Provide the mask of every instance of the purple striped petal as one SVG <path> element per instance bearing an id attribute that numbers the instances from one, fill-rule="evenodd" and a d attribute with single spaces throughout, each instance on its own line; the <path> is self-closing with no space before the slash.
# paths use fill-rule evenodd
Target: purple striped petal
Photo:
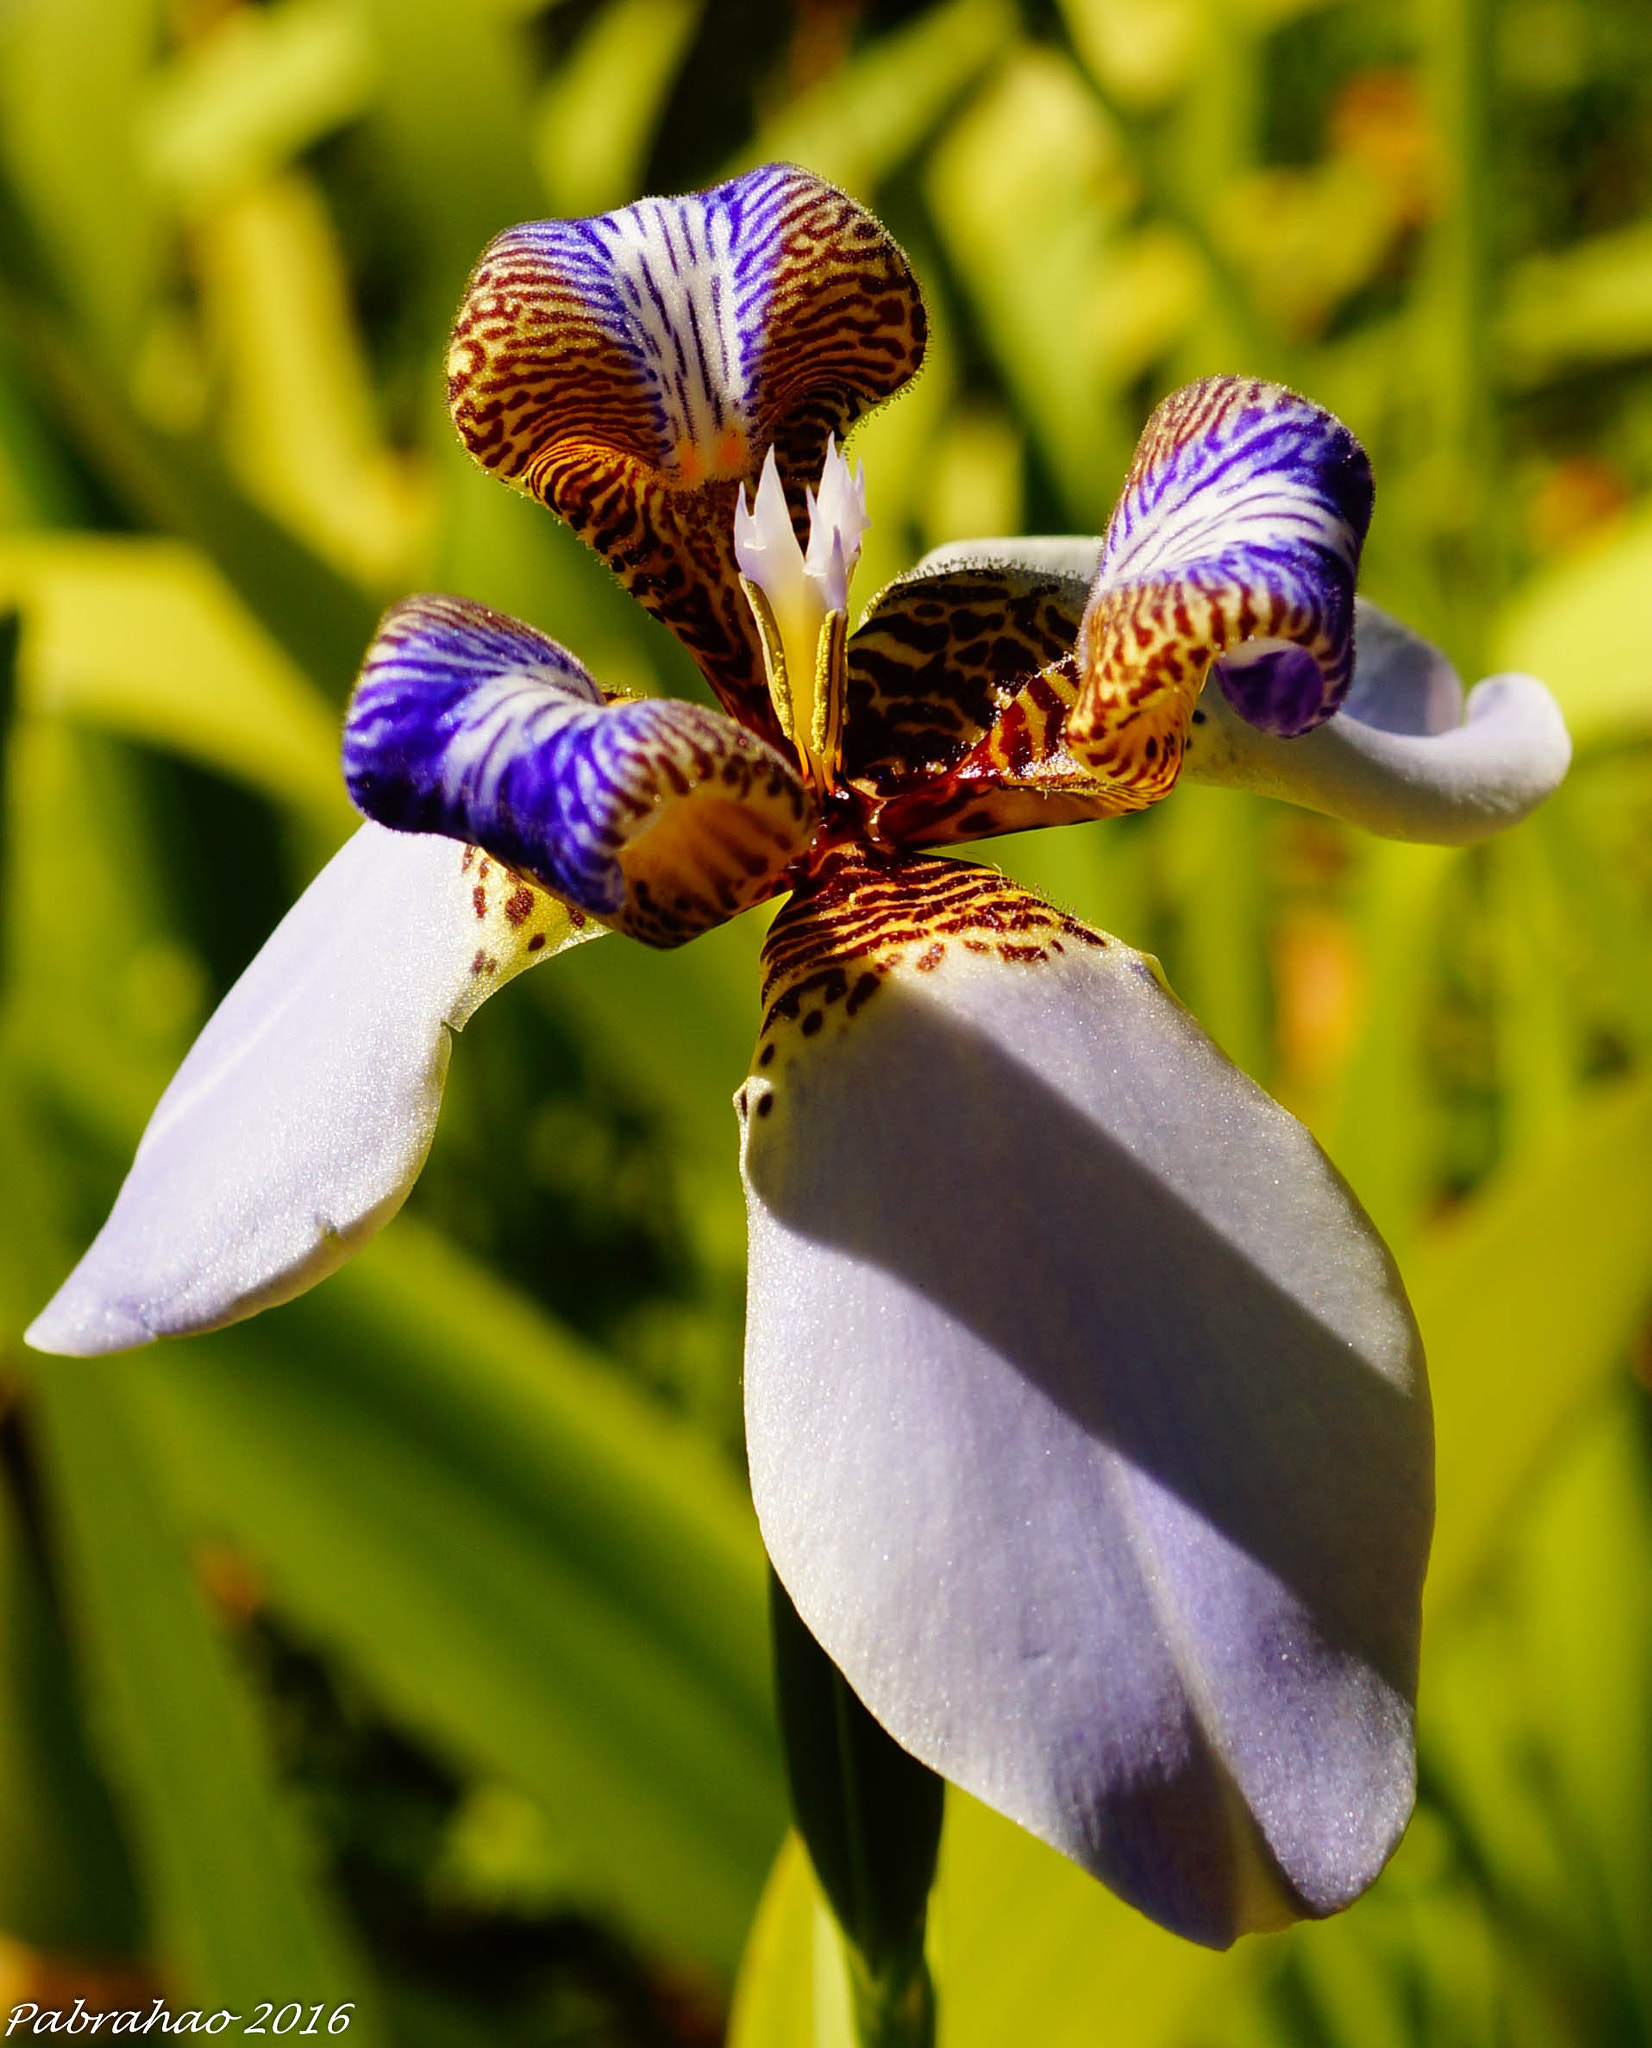
<path id="1" fill-rule="evenodd" d="M 798 167 L 776 165 L 683 198 L 653 198 L 593 219 L 534 223 L 508 230 L 484 253 L 459 314 L 449 356 L 449 399 L 460 434 L 478 462 L 556 509 L 691 649 L 724 704 L 759 732 L 773 731 L 760 651 L 734 568 L 732 514 L 741 482 L 755 488 L 766 451 L 773 445 L 795 522 L 803 525 L 803 488 L 819 479 L 829 436 L 899 388 L 918 368 L 926 336 L 922 300 L 902 253 L 874 219 L 845 195 Z"/>
<path id="2" fill-rule="evenodd" d="M 911 1752 L 1064 1852 L 1170 1928 L 1215 1946 L 1286 1916 L 1340 1909 L 1378 1874 L 1409 1814 L 1420 1593 L 1432 1515 L 1431 1423 L 1417 1332 L 1387 1250 L 1309 1134 L 1232 1066 L 1163 987 L 1151 963 L 976 865 L 934 860 L 845 863 L 778 916 L 765 943 L 765 1020 L 740 1107 L 751 1244 L 745 1387 L 753 1494 L 770 1555 L 800 1614 L 872 1712 Z"/>
<path id="3" fill-rule="evenodd" d="M 1369 464 L 1356 439 L 1333 416 L 1277 385 L 1223 376 L 1192 385 L 1166 399 L 1149 421 L 1108 530 L 1079 635 L 1080 696 L 1066 724 L 1065 743 L 1094 777 L 1133 808 L 1158 800 L 1176 780 L 1193 705 L 1209 672 L 1240 716 L 1263 731 L 1286 737 L 1307 732 L 1337 711 L 1353 673 L 1353 583 L 1374 497 Z"/>
<path id="4" fill-rule="evenodd" d="M 674 699 L 608 700 L 574 656 L 532 628 L 463 599 L 427 595 L 406 600 L 389 612 L 369 653 L 346 720 L 343 769 L 351 797 L 365 814 L 397 830 L 436 833 L 475 844 L 579 908 L 656 945 L 678 944 L 767 896 L 806 841 L 815 815 L 799 779 L 773 749 L 715 710 Z"/>
<path id="5" fill-rule="evenodd" d="M 1467 694 L 1445 655 L 1364 597 L 1355 600 L 1356 663 L 1348 691 L 1335 715 L 1299 739 L 1279 739 L 1240 718 L 1223 693 L 1203 695 L 1187 738 L 1183 764 L 1189 778 L 1243 788 L 1342 818 L 1383 836 L 1437 844 L 1474 844 L 1522 820 L 1553 792 L 1568 771 L 1572 745 L 1553 695 L 1532 676 L 1489 677 Z M 993 830 L 1107 814 L 1118 806 L 1062 787 L 1060 733 L 1053 713 L 1054 745 L 1028 716 L 1021 780 L 998 785 L 946 767 L 884 806 L 879 831 L 899 844 L 968 837 L 976 825 Z M 1098 537 L 998 537 L 950 544 L 930 554 L 875 607 L 869 626 L 890 597 L 915 610 L 926 586 L 943 595 L 969 579 L 1038 591 L 1053 636 L 1064 618 L 1075 633 L 1103 544 Z M 1067 682 L 1053 667 L 1042 678 L 1057 699 Z M 964 697 L 949 708 L 954 724 L 971 708 Z M 1035 714 L 1037 706 L 1023 691 L 1021 709 Z M 856 645 L 850 641 L 850 674 L 855 675 Z"/>

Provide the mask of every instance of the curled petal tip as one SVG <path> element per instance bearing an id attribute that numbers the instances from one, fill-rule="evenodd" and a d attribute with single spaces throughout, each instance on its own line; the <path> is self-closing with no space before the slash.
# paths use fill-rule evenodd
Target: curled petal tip
<path id="1" fill-rule="evenodd" d="M 1474 844 L 1523 820 L 1557 789 L 1571 765 L 1571 741 L 1557 702 L 1538 679 L 1514 673 L 1487 678 L 1464 697 L 1454 672 L 1438 650 L 1362 599 L 1353 686 L 1340 713 L 1300 739 L 1276 739 L 1233 714 L 1224 696 L 1207 692 L 1188 743 L 1187 771 L 1194 779 L 1248 788 L 1342 818 L 1382 836 L 1445 845 Z"/>
<path id="2" fill-rule="evenodd" d="M 345 723 L 346 782 L 359 808 L 392 829 L 439 834 L 479 846 L 577 908 L 657 945 L 676 945 L 762 899 L 805 840 L 814 816 L 806 793 L 785 761 L 761 740 L 719 712 L 678 699 L 607 700 L 574 657 L 535 630 L 466 600 L 428 595 L 403 601 L 388 614 L 371 649 Z M 764 488 L 759 487 L 757 520 L 766 518 Z"/>
<path id="3" fill-rule="evenodd" d="M 1352 665 L 1352 587 L 1373 501 L 1369 464 L 1353 435 L 1328 412 L 1280 386 L 1234 377 L 1212 377 L 1170 395 L 1149 420 L 1113 516 L 1079 635 L 1080 693 L 1067 722 L 1067 743 L 1089 771 L 1133 809 L 1166 795 L 1180 769 L 1189 718 L 1213 660 L 1235 656 L 1217 677 L 1241 716 L 1268 732 L 1297 734 L 1330 717 L 1346 691 Z M 1255 656 L 1235 651 L 1260 640 Z"/>
<path id="4" fill-rule="evenodd" d="M 480 463 L 551 505 L 599 551 L 630 589 L 686 643 L 722 702 L 758 731 L 773 731 L 759 640 L 739 604 L 728 530 L 738 488 L 764 446 L 776 449 L 781 478 L 793 491 L 819 474 L 827 437 L 898 390 L 921 363 L 927 330 L 922 299 L 905 257 L 870 213 L 801 167 L 771 163 L 701 193 L 646 200 L 590 220 L 529 223 L 499 236 L 477 265 L 455 328 L 449 362 L 449 402 L 461 436 Z"/>

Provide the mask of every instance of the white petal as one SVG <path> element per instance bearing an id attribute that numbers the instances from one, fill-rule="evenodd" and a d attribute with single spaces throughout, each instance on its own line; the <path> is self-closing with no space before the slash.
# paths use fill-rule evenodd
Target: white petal
<path id="1" fill-rule="evenodd" d="M 913 575 L 976 567 L 1019 567 L 1043 574 L 1068 578 L 1074 583 L 1076 596 L 1075 631 L 1097 571 L 1103 546 L 1102 536 L 1049 536 L 993 537 L 947 543 L 922 556 Z"/>
<path id="2" fill-rule="evenodd" d="M 1004 891 L 994 920 L 910 910 L 904 935 L 861 896 L 845 913 L 846 946 L 782 958 L 808 912 L 784 911 L 769 940 L 771 1012 L 741 1106 L 751 1237 L 746 1400 L 753 1491 L 769 1552 L 800 1613 L 875 1715 L 908 1750 L 1071 1856 L 1171 1928 L 1214 1945 L 1290 1911 L 1334 1911 L 1371 1882 L 1399 1837 L 1413 1800 L 1412 1723 L 1420 1590 L 1432 1514 L 1431 1424 L 1416 1331 L 1387 1251 L 1310 1136 L 1232 1067 L 1132 950 L 1041 930 Z"/>
<path id="3" fill-rule="evenodd" d="M 1529 676 L 1508 673 L 1484 680 L 1470 692 L 1459 723 L 1460 688 L 1453 670 L 1438 651 L 1362 599 L 1357 611 L 1355 679 L 1342 711 L 1317 730 L 1295 739 L 1276 739 L 1241 720 L 1216 690 L 1203 694 L 1185 755 L 1184 770 L 1192 779 L 1252 790 L 1344 819 L 1382 836 L 1438 844 L 1472 844 L 1519 822 L 1559 786 L 1571 762 L 1571 744 L 1560 709 L 1544 684 Z"/>
<path id="4" fill-rule="evenodd" d="M 573 928 L 564 906 L 455 840 L 364 825 L 313 882 L 213 1015 L 159 1102 L 108 1222 L 63 1287 L 25 1335 L 35 1349 L 77 1356 L 122 1350 L 167 1335 L 209 1330 L 296 1295 L 339 1266 L 398 1209 L 422 1166 L 435 1128 L 451 1037 L 483 999 L 523 967 L 599 927 Z"/>
<path id="5" fill-rule="evenodd" d="M 792 527 L 772 446 L 766 454 L 752 506 L 748 509 L 744 482 L 740 486 L 734 520 L 733 544 L 739 572 L 762 590 L 775 608 L 784 608 L 794 603 L 804 572 L 804 555 Z"/>

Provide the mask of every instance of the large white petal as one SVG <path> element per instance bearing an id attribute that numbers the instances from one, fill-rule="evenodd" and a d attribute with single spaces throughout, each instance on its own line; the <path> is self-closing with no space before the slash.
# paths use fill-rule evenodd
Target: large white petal
<path id="1" fill-rule="evenodd" d="M 1168 1926 L 1215 1945 L 1290 1911 L 1334 1911 L 1376 1876 L 1411 1810 L 1418 1607 L 1432 1511 L 1431 1422 L 1417 1332 L 1387 1250 L 1311 1137 L 1227 1061 L 1136 952 L 1088 934 L 978 867 L 923 861 L 884 881 L 862 879 L 783 912 L 768 940 L 769 1007 L 754 1069 L 739 1098 L 751 1232 L 746 1408 L 753 1491 L 769 1552 L 799 1611 L 871 1710 L 908 1750 L 1074 1858 Z"/>
<path id="2" fill-rule="evenodd" d="M 1463 697 L 1461 685 L 1444 655 L 1371 602 L 1356 600 L 1356 664 L 1350 692 L 1339 712 L 1315 731 L 1297 738 L 1279 739 L 1245 722 L 1217 689 L 1204 690 L 1187 745 L 1182 771 L 1192 779 L 1247 789 L 1345 819 L 1382 836 L 1440 844 L 1471 844 L 1521 821 L 1558 787 L 1570 764 L 1571 744 L 1559 706 L 1541 681 L 1513 672 L 1488 678 Z M 1084 537 L 996 538 L 950 544 L 923 558 L 918 572 L 945 572 L 973 566 L 1022 566 L 1068 583 L 1075 633 L 1102 542 Z"/>
<path id="3" fill-rule="evenodd" d="M 455 840 L 364 825 L 312 883 L 213 1015 L 158 1104 L 108 1222 L 63 1287 L 26 1334 L 36 1350 L 87 1356 L 217 1327 L 301 1292 L 341 1264 L 398 1209 L 422 1166 L 435 1128 L 451 1038 L 483 999 L 520 969 L 599 926 L 574 927 L 564 906 Z"/>

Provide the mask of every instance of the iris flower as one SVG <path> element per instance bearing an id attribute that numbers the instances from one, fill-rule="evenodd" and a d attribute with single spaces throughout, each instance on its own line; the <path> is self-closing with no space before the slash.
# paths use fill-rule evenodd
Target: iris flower
<path id="1" fill-rule="evenodd" d="M 848 622 L 866 501 L 836 439 L 919 368 L 924 305 L 903 254 L 867 212 L 802 169 L 775 165 L 694 195 L 507 231 L 483 254 L 457 318 L 449 364 L 452 416 L 475 459 L 565 518 L 694 656 L 719 706 L 607 694 L 572 654 L 527 626 L 458 597 L 416 596 L 392 607 L 369 651 L 344 731 L 344 775 L 367 821 L 305 893 L 209 1023 L 159 1104 L 107 1225 L 29 1335 L 39 1349 L 89 1355 L 222 1325 L 313 1285 L 395 1213 L 427 1154 L 453 1033 L 513 974 L 605 929 L 668 948 L 785 891 L 765 945 L 757 1053 L 736 1101 L 751 1234 L 745 1393 L 751 1487 L 771 1560 L 803 1619 L 876 1719 L 911 1753 L 1048 1841 L 1172 1929 L 1204 1942 L 1349 1903 L 1389 1857 L 1412 1807 L 1419 1602 L 1432 1518 L 1431 1420 L 1419 1337 L 1389 1252 L 1315 1141 L 1220 1053 L 1146 959 L 979 863 L 932 852 L 1008 831 L 1110 818 L 1165 798 L 1180 775 L 1269 793 L 1401 838 L 1467 842 L 1524 816 L 1565 773 L 1565 727 L 1539 683 L 1505 674 L 1462 694 L 1444 658 L 1353 595 L 1373 489 L 1364 451 L 1335 418 L 1276 385 L 1219 376 L 1172 395 L 1149 421 L 1105 538 L 990 541 L 933 554 Z"/>

